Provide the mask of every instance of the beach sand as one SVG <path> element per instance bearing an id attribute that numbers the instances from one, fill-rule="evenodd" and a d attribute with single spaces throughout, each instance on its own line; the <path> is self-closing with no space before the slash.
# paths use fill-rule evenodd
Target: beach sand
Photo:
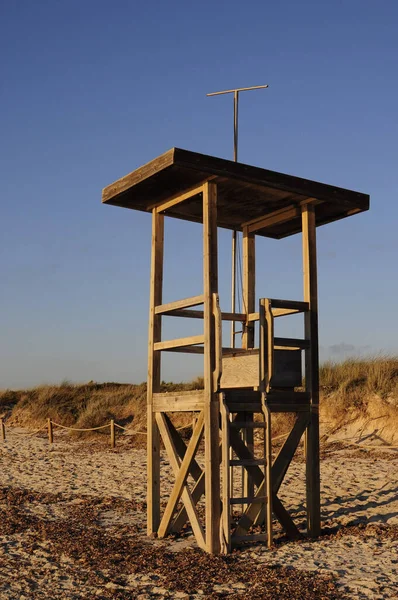
<path id="1" fill-rule="evenodd" d="M 323 536 L 317 540 L 286 541 L 276 530 L 276 545 L 271 551 L 262 545 L 249 546 L 225 559 L 206 556 L 199 552 L 189 531 L 180 539 L 150 540 L 146 537 L 145 511 L 146 491 L 146 451 L 135 447 L 131 438 L 121 437 L 115 450 L 108 448 L 105 441 L 79 441 L 57 431 L 54 445 L 50 447 L 44 435 L 28 436 L 26 430 L 9 428 L 6 442 L 0 444 L 0 598 L 222 598 L 337 598 L 390 599 L 398 597 L 398 454 L 371 452 L 331 445 L 326 448 L 321 464 L 322 512 Z M 304 463 L 299 459 L 292 463 L 279 495 L 299 526 L 304 525 L 305 513 Z M 164 500 L 173 481 L 170 469 L 164 457 L 162 469 L 170 481 L 166 486 Z"/>

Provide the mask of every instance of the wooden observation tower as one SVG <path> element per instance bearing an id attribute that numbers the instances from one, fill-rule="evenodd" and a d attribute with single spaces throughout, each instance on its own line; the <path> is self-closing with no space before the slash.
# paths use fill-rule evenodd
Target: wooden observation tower
<path id="1" fill-rule="evenodd" d="M 148 360 L 148 533 L 163 537 L 172 532 L 179 532 L 188 520 L 199 546 L 210 553 L 229 552 L 234 545 L 260 540 L 272 545 L 272 521 L 274 515 L 291 539 L 299 535 L 296 524 L 277 495 L 301 438 L 305 435 L 307 528 L 310 537 L 320 534 L 319 392 L 316 227 L 369 209 L 368 195 L 235 162 L 174 148 L 104 189 L 102 198 L 104 203 L 152 213 L 152 244 Z M 164 304 L 162 300 L 164 216 L 201 223 L 203 227 L 203 281 L 198 282 L 198 295 Z M 302 232 L 304 294 L 302 300 L 255 299 L 255 236 L 282 238 Z M 242 232 L 243 312 L 223 313 L 219 308 L 217 231 L 219 227 Z M 204 354 L 204 389 L 190 392 L 160 393 L 162 352 L 182 352 Z M 167 317 L 203 320 L 203 331 L 199 336 L 162 340 L 162 320 Z M 295 414 L 294 426 L 273 462 L 271 446 L 272 415 L 279 412 Z M 274 320 L 295 313 L 303 313 L 304 339 L 281 338 L 274 335 Z M 161 497 L 160 456 L 161 438 L 176 478 L 168 498 Z M 187 445 L 173 423 L 173 415 L 185 411 L 196 412 L 196 423 Z M 230 347 L 222 337 L 222 321 L 240 322 L 243 331 L 241 348 Z M 236 469 L 244 470 L 244 488 L 237 495 L 231 474 Z M 202 438 L 204 442 L 204 464 L 196 456 Z M 261 443 L 254 444 L 254 431 L 259 431 Z M 161 511 L 161 499 L 168 501 Z"/>

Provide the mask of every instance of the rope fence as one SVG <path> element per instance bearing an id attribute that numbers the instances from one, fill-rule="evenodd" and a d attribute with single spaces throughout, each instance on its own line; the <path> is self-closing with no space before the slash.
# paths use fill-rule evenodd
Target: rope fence
<path id="1" fill-rule="evenodd" d="M 24 437 L 30 437 L 47 430 L 49 444 L 54 444 L 54 428 L 58 427 L 58 428 L 71 431 L 80 432 L 86 432 L 95 431 L 110 428 L 110 444 L 111 448 L 116 448 L 116 428 L 125 432 L 130 436 L 137 435 L 146 435 L 146 431 L 135 430 L 131 431 L 127 428 L 120 425 L 112 419 L 104 425 L 92 428 L 76 428 L 63 425 L 56 422 L 49 418 L 47 420 L 47 425 L 35 431 L 28 433 L 22 433 L 13 431 L 13 435 L 16 435 Z M 0 438 L 2 442 L 6 442 L 6 430 L 4 418 L 0 418 Z M 177 428 L 177 431 L 191 428 L 191 424 Z"/>
<path id="2" fill-rule="evenodd" d="M 63 425 L 56 422 L 49 418 L 46 425 L 35 431 L 28 433 L 13 432 L 13 435 L 18 435 L 24 437 L 31 437 L 43 431 L 47 431 L 49 444 L 54 444 L 54 428 L 58 428 L 71 431 L 82 432 L 98 431 L 99 430 L 110 428 L 110 444 L 111 448 L 116 448 L 116 428 L 125 432 L 130 436 L 135 435 L 142 435 L 146 436 L 146 432 L 137 430 L 130 431 L 129 429 L 118 424 L 112 419 L 104 425 L 92 428 L 76 428 Z M 349 440 L 328 440 L 329 435 L 322 436 L 325 444 L 332 444 L 336 443 L 349 446 L 353 446 L 367 450 L 397 450 L 398 446 L 390 445 L 379 445 L 375 446 L 367 445 Z M 2 442 L 6 442 L 6 431 L 5 422 L 3 418 L 0 419 L 0 438 Z M 272 442 L 288 437 L 289 433 L 285 433 L 272 438 Z M 177 431 L 193 428 L 191 424 L 177 428 Z"/>

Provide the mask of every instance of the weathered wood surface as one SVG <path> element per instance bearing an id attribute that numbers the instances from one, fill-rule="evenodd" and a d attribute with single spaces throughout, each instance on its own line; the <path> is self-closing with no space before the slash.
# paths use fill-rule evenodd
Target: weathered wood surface
<path id="1" fill-rule="evenodd" d="M 221 499 L 220 478 L 219 435 L 219 396 L 215 387 L 219 366 L 217 352 L 217 335 L 215 317 L 216 308 L 214 305 L 218 288 L 217 216 L 217 187 L 213 182 L 209 182 L 204 185 L 203 200 L 203 270 L 204 292 L 204 409 L 205 433 L 204 437 L 205 455 L 205 476 L 206 550 L 213 555 L 219 553 L 221 546 L 220 541 Z"/>
<path id="2" fill-rule="evenodd" d="M 163 268 L 164 236 L 164 217 L 153 211 L 152 216 L 152 237 L 151 260 L 150 291 L 149 325 L 148 342 L 148 367 L 147 390 L 147 472 L 148 476 L 147 497 L 147 527 L 148 535 L 156 534 L 160 521 L 160 436 L 158 427 L 152 410 L 153 394 L 160 391 L 161 369 L 161 354 L 154 351 L 154 346 L 161 338 L 161 316 L 155 314 L 155 306 L 162 304 Z"/>
<path id="3" fill-rule="evenodd" d="M 259 365 L 259 357 L 258 350 L 250 350 L 245 353 L 223 357 L 223 362 L 221 382 L 221 389 L 233 388 L 258 387 L 260 382 Z M 292 388 L 301 386 L 302 380 L 301 351 L 292 350 L 275 350 L 274 355 L 274 363 L 273 368 L 274 372 L 273 383 L 274 387 L 281 387 Z"/>
<path id="4" fill-rule="evenodd" d="M 311 406 L 310 421 L 306 433 L 306 486 L 307 508 L 307 527 L 310 535 L 315 537 L 320 534 L 321 526 L 320 503 L 320 465 L 319 432 L 319 359 L 318 336 L 318 300 L 317 275 L 316 226 L 315 209 L 311 206 L 303 208 L 302 216 L 304 300 L 309 303 L 310 310 L 305 315 L 305 337 L 310 343 L 310 351 L 306 352 L 305 368 L 306 382 L 306 390 L 311 396 Z"/>
<path id="5" fill-rule="evenodd" d="M 317 207 L 316 223 L 319 225 L 343 218 L 357 212 L 369 210 L 369 195 L 240 163 L 174 148 L 164 154 L 108 186 L 103 190 L 102 202 L 138 210 L 148 211 L 155 205 L 159 205 L 172 199 L 172 204 L 165 214 L 191 221 L 202 222 L 202 210 L 200 193 L 175 204 L 175 197 L 203 184 L 213 176 L 218 185 L 218 200 L 217 225 L 231 229 L 242 230 L 242 224 L 265 216 L 279 210 L 299 206 L 308 199 L 323 200 Z M 260 235 L 278 238 L 293 234 L 301 231 L 301 216 L 293 211 L 288 221 L 268 223 L 263 229 L 256 231 Z"/>
<path id="6" fill-rule="evenodd" d="M 153 394 L 153 404 L 152 408 L 153 412 L 178 412 L 201 411 L 204 405 L 204 394 L 203 390 L 198 390 L 196 391 L 183 392 L 175 393 L 171 392 L 167 393 L 161 393 Z"/>

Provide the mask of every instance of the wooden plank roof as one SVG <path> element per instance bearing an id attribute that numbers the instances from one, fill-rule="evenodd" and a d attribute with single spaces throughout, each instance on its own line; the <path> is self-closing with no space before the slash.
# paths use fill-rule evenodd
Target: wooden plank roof
<path id="1" fill-rule="evenodd" d="M 149 211 L 155 206 L 178 194 L 200 185 L 210 179 L 217 182 L 218 196 L 217 222 L 220 227 L 241 230 L 243 224 L 283 209 L 297 206 L 309 199 L 317 199 L 316 212 L 317 225 L 328 223 L 369 209 L 369 195 L 244 164 L 176 148 L 174 148 L 103 189 L 102 203 L 143 211 Z M 269 223 L 255 233 L 268 237 L 281 238 L 301 231 L 301 220 L 297 211 L 292 210 L 290 219 L 283 222 Z M 202 204 L 200 195 L 197 195 L 165 211 L 167 215 L 190 221 L 202 222 Z"/>

